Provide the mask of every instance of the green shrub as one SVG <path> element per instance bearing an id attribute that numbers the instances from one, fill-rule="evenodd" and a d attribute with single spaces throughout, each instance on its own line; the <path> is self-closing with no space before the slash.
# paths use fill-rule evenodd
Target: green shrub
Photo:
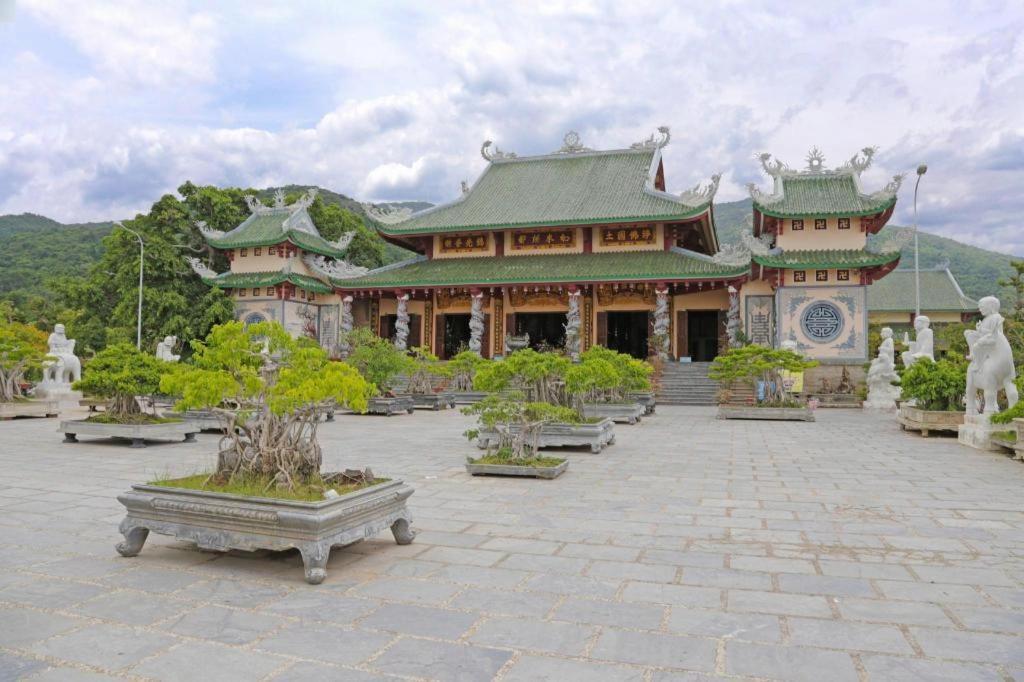
<path id="1" fill-rule="evenodd" d="M 473 383 L 477 371 L 492 361 L 483 358 L 472 351 L 464 350 L 456 355 L 448 361 L 447 365 L 452 377 L 452 389 L 459 391 L 469 391 L 473 389 Z"/>
<path id="2" fill-rule="evenodd" d="M 451 369 L 446 365 L 441 363 L 436 356 L 431 353 L 428 347 L 424 346 L 411 348 L 412 358 L 409 376 L 409 391 L 414 394 L 425 395 L 433 392 L 433 383 L 435 378 L 445 378 L 451 376 Z"/>
<path id="3" fill-rule="evenodd" d="M 351 366 L 355 367 L 362 376 L 382 392 L 391 391 L 394 378 L 401 374 L 413 371 L 415 363 L 407 354 L 397 349 L 390 341 L 381 338 L 367 328 L 359 328 L 346 335 L 346 339 L 350 345 L 351 351 L 347 361 Z"/>
<path id="4" fill-rule="evenodd" d="M 564 356 L 553 353 L 540 353 L 531 349 L 523 349 L 513 353 L 501 361 L 488 363 L 479 368 L 474 379 L 474 388 L 481 391 L 498 392 L 510 390 L 530 390 L 535 401 L 565 406 L 566 400 L 562 386 L 562 381 L 572 364 L 570 360 Z"/>
<path id="5" fill-rule="evenodd" d="M 729 389 L 736 381 L 749 383 L 755 390 L 757 381 L 763 382 L 765 389 L 765 398 L 761 403 L 776 406 L 788 406 L 794 402 L 785 389 L 782 372 L 797 373 L 818 365 L 818 361 L 808 360 L 791 350 L 780 348 L 772 348 L 755 344 L 730 349 L 715 358 L 709 371 L 709 377 L 723 383 Z"/>
<path id="6" fill-rule="evenodd" d="M 599 346 L 594 346 L 581 354 L 579 363 L 572 365 L 566 372 L 564 377 L 566 392 L 578 402 L 595 402 L 606 403 L 627 401 L 629 392 L 650 390 L 650 376 L 654 368 L 648 363 Z"/>
<path id="7" fill-rule="evenodd" d="M 966 390 L 966 366 L 963 362 L 950 360 L 941 360 L 934 362 L 926 358 L 920 358 L 904 370 L 901 377 L 902 395 L 903 399 L 914 399 L 921 409 L 932 411 L 964 411 L 963 403 Z"/>
<path id="8" fill-rule="evenodd" d="M 498 443 L 489 442 L 485 458 L 497 457 L 510 463 L 521 464 L 537 458 L 539 433 L 545 424 L 555 422 L 579 423 L 579 416 L 575 410 L 542 402 L 524 402 L 515 398 L 501 398 L 497 396 L 489 396 L 483 400 L 462 410 L 464 414 L 478 417 L 478 428 L 467 430 L 464 435 L 471 441 L 479 436 L 481 427 L 498 433 Z"/>
<path id="9" fill-rule="evenodd" d="M 118 421 L 126 422 L 141 412 L 136 396 L 151 396 L 159 391 L 162 377 L 175 366 L 139 350 L 134 345 L 122 343 L 109 346 L 100 352 L 88 362 L 80 380 L 74 383 L 73 388 L 87 394 L 110 399 L 107 415 Z"/>

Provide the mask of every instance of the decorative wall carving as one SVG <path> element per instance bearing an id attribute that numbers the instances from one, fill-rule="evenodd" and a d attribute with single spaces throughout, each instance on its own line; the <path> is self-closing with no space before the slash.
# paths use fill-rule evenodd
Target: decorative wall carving
<path id="1" fill-rule="evenodd" d="M 505 337 L 504 328 L 504 304 L 503 297 L 499 295 L 494 301 L 493 323 L 494 331 L 492 336 L 493 340 L 493 349 L 492 356 L 502 355 L 504 348 L 504 341 Z"/>
<path id="2" fill-rule="evenodd" d="M 452 293 L 449 290 L 437 290 L 437 306 L 438 310 L 443 310 L 458 306 L 467 306 L 471 305 L 471 296 L 469 292 L 463 291 Z M 484 295 L 483 302 L 485 307 L 489 298 L 485 293 Z"/>
<path id="3" fill-rule="evenodd" d="M 564 291 L 560 292 L 556 291 L 542 291 L 530 292 L 519 290 L 514 290 L 509 292 L 509 301 L 511 306 L 516 308 L 531 305 L 543 305 L 568 306 L 568 292 Z"/>
<path id="4" fill-rule="evenodd" d="M 608 285 L 603 285 L 598 287 L 597 292 L 597 300 L 599 305 L 604 306 L 625 303 L 633 303 L 646 306 L 655 306 L 655 293 L 653 289 L 621 289 L 617 291 L 612 287 Z"/>

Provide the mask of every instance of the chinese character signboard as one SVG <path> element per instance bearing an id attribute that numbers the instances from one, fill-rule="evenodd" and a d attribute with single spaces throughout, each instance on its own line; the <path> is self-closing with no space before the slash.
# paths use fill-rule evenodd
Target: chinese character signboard
<path id="1" fill-rule="evenodd" d="M 484 233 L 475 233 L 473 234 L 467 234 L 445 235 L 440 238 L 440 249 L 442 253 L 477 252 L 488 251 L 488 235 Z"/>
<path id="2" fill-rule="evenodd" d="M 601 244 L 605 246 L 612 245 L 647 245 L 654 244 L 656 239 L 656 229 L 652 226 L 621 226 L 617 227 L 607 227 L 601 228 L 600 234 Z"/>
<path id="3" fill-rule="evenodd" d="M 576 243 L 576 228 L 563 229 L 516 230 L 512 232 L 512 246 L 513 250 L 574 248 Z"/>
<path id="4" fill-rule="evenodd" d="M 746 333 L 751 343 L 770 347 L 774 345 L 774 297 L 769 295 L 752 295 L 746 297 Z"/>

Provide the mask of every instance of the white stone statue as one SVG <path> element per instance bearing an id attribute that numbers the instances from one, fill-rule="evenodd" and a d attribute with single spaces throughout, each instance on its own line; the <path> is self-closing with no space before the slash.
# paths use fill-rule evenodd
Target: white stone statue
<path id="1" fill-rule="evenodd" d="M 157 344 L 155 355 L 158 359 L 169 362 L 178 362 L 180 359 L 180 354 L 174 354 L 173 350 L 176 345 L 178 340 L 176 336 L 169 335 Z"/>
<path id="2" fill-rule="evenodd" d="M 485 330 L 485 322 L 483 308 L 483 293 L 479 292 L 471 295 L 471 309 L 469 325 L 471 335 L 469 342 L 469 350 L 478 355 L 481 355 L 483 335 Z"/>
<path id="3" fill-rule="evenodd" d="M 395 330 L 394 345 L 397 349 L 403 351 L 407 350 L 407 344 L 410 331 L 410 316 L 408 312 L 407 304 L 409 300 L 409 295 L 405 294 L 398 297 L 397 302 L 397 310 Z"/>
<path id="4" fill-rule="evenodd" d="M 908 349 L 901 354 L 904 367 L 909 368 L 917 359 L 925 357 L 934 362 L 934 343 L 933 332 L 930 328 L 930 319 L 924 315 L 917 315 L 914 320 L 915 340 L 911 343 L 908 333 L 904 335 L 903 343 Z"/>
<path id="5" fill-rule="evenodd" d="M 581 327 L 580 306 L 580 291 L 573 291 L 569 293 L 568 303 L 567 320 L 564 326 L 565 334 L 565 350 L 573 361 L 578 361 L 580 356 L 580 331 Z"/>
<path id="6" fill-rule="evenodd" d="M 895 400 L 901 396 L 901 388 L 892 384 L 900 380 L 895 367 L 895 351 L 892 328 L 886 327 L 881 330 L 882 342 L 879 346 L 877 357 L 871 362 L 866 381 L 868 388 L 868 394 L 863 406 L 867 408 L 878 409 L 891 409 L 896 407 Z"/>
<path id="7" fill-rule="evenodd" d="M 967 372 L 967 414 L 978 414 L 977 392 L 982 390 L 984 397 L 984 415 L 990 415 L 998 411 L 997 394 L 1000 389 L 1005 390 L 1009 408 L 1017 403 L 1019 396 L 1014 382 L 1016 375 L 1011 347 L 1003 331 L 1003 317 L 999 314 L 1000 300 L 993 296 L 987 296 L 979 300 L 978 307 L 984 318 L 977 323 L 975 330 L 968 330 L 964 332 L 969 348 L 967 358 L 970 362 Z"/>
<path id="8" fill-rule="evenodd" d="M 81 362 L 74 354 L 75 345 L 76 341 L 67 339 L 64 324 L 56 324 L 54 330 L 48 338 L 48 355 L 53 360 L 48 360 L 43 363 L 43 379 L 34 392 L 37 397 L 52 397 L 62 394 L 72 394 L 71 385 L 81 378 Z"/>

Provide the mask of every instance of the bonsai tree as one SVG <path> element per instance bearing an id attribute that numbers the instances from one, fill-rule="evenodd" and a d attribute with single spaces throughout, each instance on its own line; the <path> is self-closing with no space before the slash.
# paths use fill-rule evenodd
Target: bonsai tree
<path id="1" fill-rule="evenodd" d="M 99 416 L 101 420 L 121 423 L 131 423 L 153 421 L 155 417 L 143 413 L 137 397 L 154 395 L 160 388 L 162 375 L 168 371 L 171 365 L 137 349 L 133 344 L 120 343 L 108 347 L 98 353 L 88 363 L 82 378 L 73 384 L 73 388 L 87 394 L 109 399 L 110 403 L 105 414 Z"/>
<path id="2" fill-rule="evenodd" d="M 902 398 L 915 400 L 919 408 L 931 411 L 963 411 L 966 388 L 966 366 L 961 362 L 946 360 L 932 361 L 927 358 L 919 358 L 910 367 L 905 369 L 901 376 Z"/>
<path id="3" fill-rule="evenodd" d="M 221 485 L 258 482 L 264 484 L 264 489 L 279 488 L 291 490 L 319 482 L 322 453 L 317 438 L 317 429 L 327 400 L 357 411 L 365 411 L 373 388 L 355 369 L 345 363 L 330 361 L 326 352 L 310 339 L 294 339 L 278 322 L 263 322 L 246 326 L 239 322 L 230 322 L 213 328 L 205 341 L 193 341 L 193 364 L 165 375 L 160 385 L 164 392 L 182 396 L 176 409 L 210 409 L 221 414 L 230 426 L 222 439 L 215 472 L 208 480 Z M 223 403 L 235 403 L 240 409 L 236 412 L 220 408 Z"/>
<path id="4" fill-rule="evenodd" d="M 454 391 L 472 391 L 475 375 L 479 369 L 490 362 L 472 351 L 466 350 L 454 356 L 448 363 L 448 368 L 451 372 L 452 380 L 451 384 Z"/>
<path id="5" fill-rule="evenodd" d="M 421 395 L 433 393 L 434 378 L 451 377 L 451 371 L 449 367 L 441 363 L 436 356 L 431 353 L 428 347 L 424 346 L 411 348 L 412 360 L 408 386 L 411 393 Z"/>
<path id="6" fill-rule="evenodd" d="M 477 439 L 482 427 L 494 431 L 498 434 L 497 444 L 490 440 L 484 458 L 496 463 L 519 464 L 550 464 L 550 462 L 538 462 L 537 454 L 541 429 L 546 424 L 552 422 L 576 422 L 580 419 L 573 409 L 542 402 L 524 402 L 514 395 L 504 398 L 492 395 L 477 403 L 461 410 L 465 414 L 478 417 L 478 428 L 468 430 L 464 433 L 470 440 Z"/>
<path id="7" fill-rule="evenodd" d="M 474 386 L 478 391 L 499 392 L 514 389 L 531 391 L 534 401 L 566 406 L 566 398 L 562 379 L 572 364 L 570 360 L 564 356 L 553 353 L 540 353 L 528 348 L 514 352 L 502 361 L 489 363 L 479 368 L 474 380 Z"/>
<path id="8" fill-rule="evenodd" d="M 0 322 L 0 402 L 11 402 L 24 398 L 23 385 L 28 374 L 41 368 L 47 349 L 47 335 L 34 327 L 11 321 Z"/>
<path id="9" fill-rule="evenodd" d="M 391 392 L 395 376 L 412 371 L 412 361 L 408 355 L 398 349 L 389 341 L 379 337 L 367 328 L 358 328 L 346 336 L 352 349 L 347 362 L 378 390 L 383 393 Z"/>
<path id="10" fill-rule="evenodd" d="M 594 346 L 580 355 L 580 362 L 569 368 L 565 375 L 565 386 L 568 393 L 582 402 L 595 402 L 606 403 L 627 402 L 630 392 L 650 390 L 650 377 L 654 368 L 648 363 L 600 346 Z"/>
<path id="11" fill-rule="evenodd" d="M 767 347 L 755 344 L 730 349 L 715 358 L 709 371 L 709 377 L 723 383 L 727 390 L 736 382 L 748 382 L 756 391 L 758 381 L 764 385 L 764 405 L 784 405 L 792 400 L 784 385 L 782 372 L 797 373 L 818 365 L 818 361 L 808 360 L 799 354 L 788 349 Z M 723 392 L 720 398 L 728 394 Z"/>

